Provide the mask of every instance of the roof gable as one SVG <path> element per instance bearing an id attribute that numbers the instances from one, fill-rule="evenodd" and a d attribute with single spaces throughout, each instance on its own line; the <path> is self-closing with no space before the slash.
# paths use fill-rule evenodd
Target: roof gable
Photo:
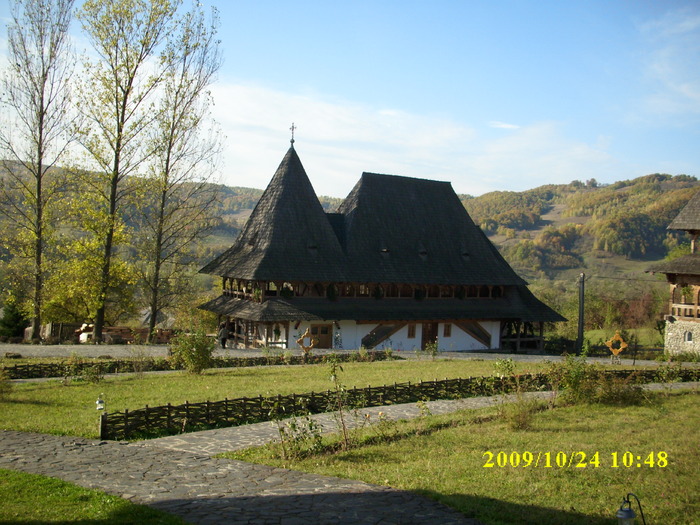
<path id="1" fill-rule="evenodd" d="M 700 231 L 700 192 L 698 190 L 676 217 L 669 225 L 667 229 L 675 230 L 696 231 Z"/>
<path id="2" fill-rule="evenodd" d="M 291 146 L 232 247 L 203 268 L 200 272 L 243 279 L 278 280 L 342 280 L 342 270 L 343 254 L 338 239 L 331 226 L 294 148 Z"/>
<path id="3" fill-rule="evenodd" d="M 345 248 L 348 260 L 347 272 L 354 281 L 397 282 L 409 282 L 429 284 L 524 284 L 523 280 L 514 272 L 481 230 L 473 222 L 449 183 L 401 176 L 364 173 L 361 178 L 337 211 L 345 217 Z"/>

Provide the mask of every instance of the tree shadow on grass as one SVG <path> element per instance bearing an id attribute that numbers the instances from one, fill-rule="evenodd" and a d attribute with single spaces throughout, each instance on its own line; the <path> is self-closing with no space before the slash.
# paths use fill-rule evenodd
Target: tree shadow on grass
<path id="1" fill-rule="evenodd" d="M 509 524 L 517 525 L 526 524 L 609 525 L 614 522 L 615 504 L 611 507 L 610 518 L 602 518 L 578 512 L 574 509 L 564 510 L 524 504 L 516 504 L 496 499 L 460 494 L 442 495 L 427 493 L 430 499 L 411 492 L 387 489 L 379 491 L 359 492 L 325 493 L 285 496 L 277 495 L 245 497 L 229 497 L 218 499 L 172 500 L 154 504 L 154 508 L 176 513 L 187 521 L 196 523 L 198 516 L 221 517 L 221 522 L 234 523 L 277 524 L 281 523 L 330 524 L 340 523 L 347 525 L 377 523 L 385 524 L 468 525 Z"/>
<path id="2" fill-rule="evenodd" d="M 492 523 L 502 525 L 540 525 L 544 524 L 589 525 L 610 525 L 615 522 L 615 513 L 620 505 L 618 501 L 611 497 L 610 517 L 606 518 L 578 512 L 572 506 L 567 510 L 520 503 L 514 503 L 498 499 L 466 494 L 444 494 L 427 491 L 420 491 L 425 495 L 461 511 L 467 516 L 475 517 L 484 523 Z M 556 500 L 552 504 L 561 506 L 563 502 Z"/>

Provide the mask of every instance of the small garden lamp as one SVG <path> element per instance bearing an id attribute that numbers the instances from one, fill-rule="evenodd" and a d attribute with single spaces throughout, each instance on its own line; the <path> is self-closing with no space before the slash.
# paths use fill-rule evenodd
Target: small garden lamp
<path id="1" fill-rule="evenodd" d="M 99 411 L 105 410 L 106 406 L 106 404 L 103 398 L 104 398 L 104 394 L 101 394 L 98 398 L 96 402 L 96 409 Z"/>
<path id="2" fill-rule="evenodd" d="M 636 514 L 632 508 L 630 497 L 631 495 L 636 499 L 642 519 L 643 524 L 646 525 L 646 523 L 640 500 L 634 493 L 628 493 L 626 497 L 624 498 L 622 503 L 616 514 L 616 517 L 619 525 L 634 525 Z"/>

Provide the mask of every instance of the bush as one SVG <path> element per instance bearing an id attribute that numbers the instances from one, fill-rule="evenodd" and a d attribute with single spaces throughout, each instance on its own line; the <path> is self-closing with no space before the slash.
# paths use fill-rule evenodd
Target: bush
<path id="1" fill-rule="evenodd" d="M 606 376 L 602 376 L 598 382 L 594 395 L 593 401 L 601 404 L 626 406 L 633 405 L 638 405 L 646 400 L 645 394 L 641 384 L 637 382 L 635 374 L 634 373 L 625 378 Z"/>
<path id="2" fill-rule="evenodd" d="M 172 339 L 170 350 L 173 362 L 176 368 L 181 367 L 194 374 L 201 374 L 203 370 L 209 367 L 211 363 L 212 355 L 216 345 L 215 339 L 208 336 L 202 331 L 198 331 L 188 334 L 180 334 Z"/>
<path id="3" fill-rule="evenodd" d="M 0 400 L 4 400 L 8 396 L 12 389 L 13 384 L 11 383 L 9 373 L 4 369 L 0 367 Z"/>
<path id="4" fill-rule="evenodd" d="M 21 342 L 23 338 L 25 328 L 28 324 L 28 320 L 20 310 L 14 300 L 6 302 L 2 311 L 3 315 L 0 319 L 0 335 L 8 337 L 8 338 L 19 337 Z"/>
<path id="5" fill-rule="evenodd" d="M 528 430 L 532 429 L 534 414 L 546 407 L 544 403 L 537 399 L 524 397 L 519 394 L 516 400 L 512 402 L 507 402 L 502 405 L 499 410 L 501 416 L 505 421 L 510 429 L 514 431 Z"/>
<path id="6" fill-rule="evenodd" d="M 610 405 L 632 405 L 639 404 L 645 399 L 643 390 L 634 372 L 625 378 L 616 377 L 605 372 L 601 367 L 587 362 L 585 354 L 581 356 L 567 356 L 563 362 L 550 364 L 547 374 L 554 391 L 559 393 L 564 402 L 571 404 L 586 403 L 600 403 Z"/>

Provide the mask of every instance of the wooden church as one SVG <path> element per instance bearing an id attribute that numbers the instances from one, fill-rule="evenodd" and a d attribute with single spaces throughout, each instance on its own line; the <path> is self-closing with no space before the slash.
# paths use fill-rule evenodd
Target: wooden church
<path id="1" fill-rule="evenodd" d="M 324 212 L 291 141 L 291 146 L 233 246 L 199 271 L 222 278 L 223 294 L 199 307 L 216 313 L 227 323 L 231 343 L 238 347 L 298 348 L 315 340 L 315 348 L 417 350 L 436 344 L 440 351 L 473 351 L 502 348 L 512 351 L 539 350 L 543 349 L 543 323 L 565 320 L 528 291 L 527 283 L 517 275 L 472 220 L 449 183 L 398 176 L 365 173 L 335 213 Z"/>

